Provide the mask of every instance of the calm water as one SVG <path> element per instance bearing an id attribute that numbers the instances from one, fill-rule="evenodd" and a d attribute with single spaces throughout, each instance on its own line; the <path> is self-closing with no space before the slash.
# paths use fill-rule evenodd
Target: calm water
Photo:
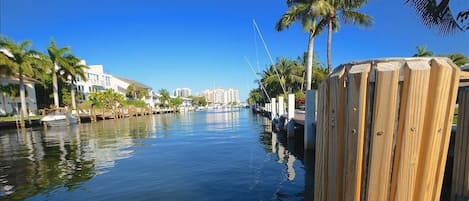
<path id="1" fill-rule="evenodd" d="M 145 200 L 183 201 L 188 200 L 211 200 L 215 201 L 230 200 L 302 200 L 311 196 L 312 181 L 305 178 L 312 178 L 311 172 L 303 163 L 302 142 L 284 139 L 283 134 L 272 133 L 270 124 L 265 118 L 251 114 L 247 109 L 224 112 L 197 112 L 182 114 L 157 115 L 150 117 L 103 121 L 92 124 L 83 124 L 68 128 L 36 128 L 20 134 L 16 130 L 0 131 L 0 200 L 130 200 L 134 201 Z"/>

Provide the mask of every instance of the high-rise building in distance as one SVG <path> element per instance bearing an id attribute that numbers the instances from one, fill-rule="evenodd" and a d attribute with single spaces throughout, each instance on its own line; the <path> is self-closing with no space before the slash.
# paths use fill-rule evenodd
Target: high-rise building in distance
<path id="1" fill-rule="evenodd" d="M 178 88 L 174 90 L 174 96 L 181 97 L 187 97 L 191 96 L 191 89 L 189 88 Z"/>

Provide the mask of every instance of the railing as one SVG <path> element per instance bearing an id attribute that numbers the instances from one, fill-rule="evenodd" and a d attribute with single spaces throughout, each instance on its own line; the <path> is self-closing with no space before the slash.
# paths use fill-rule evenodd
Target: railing
<path id="1" fill-rule="evenodd" d="M 342 65 L 321 84 L 318 93 L 317 129 L 316 134 L 315 201 L 331 200 L 370 201 L 384 200 L 395 201 L 409 200 L 430 201 L 439 201 L 451 131 L 451 124 L 456 101 L 460 70 L 450 61 L 444 58 L 397 58 L 359 62 Z"/>

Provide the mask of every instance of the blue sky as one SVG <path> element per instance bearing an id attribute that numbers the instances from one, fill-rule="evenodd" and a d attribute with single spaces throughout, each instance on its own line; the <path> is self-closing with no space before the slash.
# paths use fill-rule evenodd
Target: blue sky
<path id="1" fill-rule="evenodd" d="M 150 0 L 115 1 L 107 0 L 73 0 L 69 1 L 55 0 L 0 0 L 0 33 L 16 41 L 32 40 L 34 48 L 44 52 L 53 36 L 59 46 L 71 46 L 74 54 L 86 60 L 88 64 L 103 64 L 106 72 L 140 81 L 156 89 L 165 88 L 171 91 L 179 87 L 190 87 L 194 94 L 207 88 L 222 87 L 227 88 L 232 87 L 240 89 L 242 99 L 246 99 L 249 89 L 256 87 L 253 81 L 255 77 L 244 59 L 245 55 L 254 64 L 259 61 L 260 70 L 264 69 L 270 62 L 253 28 L 252 19 L 256 20 L 271 51 L 272 57 L 285 57 L 296 58 L 306 50 L 307 36 L 297 24 L 282 32 L 275 32 L 274 27 L 276 22 L 286 10 L 286 0 L 245 0 L 231 1 L 209 0 L 190 1 Z M 404 4 L 404 0 L 371 0 L 360 10 L 374 17 L 374 25 L 369 28 L 361 28 L 349 25 L 342 25 L 340 31 L 333 35 L 332 55 L 333 67 L 348 61 L 382 57 L 410 56 L 415 53 L 417 45 L 425 45 L 437 54 L 443 54 L 459 52 L 469 56 L 469 32 L 461 32 L 446 37 L 421 25 L 412 8 Z M 326 34 L 322 34 L 316 39 L 314 51 L 325 65 L 326 47 Z M 456 9 L 469 8 L 469 0 L 453 0 Z"/>

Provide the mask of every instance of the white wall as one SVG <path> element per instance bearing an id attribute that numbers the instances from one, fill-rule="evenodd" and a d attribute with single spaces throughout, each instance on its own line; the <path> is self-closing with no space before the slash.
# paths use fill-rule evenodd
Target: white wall
<path id="1" fill-rule="evenodd" d="M 0 92 L 0 115 L 11 114 L 20 114 L 16 112 L 19 112 L 20 108 L 21 108 L 20 103 L 21 102 L 19 97 L 13 98 L 9 98 L 8 96 L 4 97 Z M 26 80 L 24 81 L 25 85 L 26 93 L 27 94 L 26 99 L 27 108 L 30 113 L 30 114 L 34 114 L 37 112 L 37 108 L 36 95 L 35 90 L 34 83 Z M 0 85 L 17 84 L 19 84 L 19 80 L 17 79 L 4 78 L 0 78 Z M 6 107 L 6 112 L 5 109 L 5 105 Z M 5 101 L 6 103 L 3 102 Z"/>

